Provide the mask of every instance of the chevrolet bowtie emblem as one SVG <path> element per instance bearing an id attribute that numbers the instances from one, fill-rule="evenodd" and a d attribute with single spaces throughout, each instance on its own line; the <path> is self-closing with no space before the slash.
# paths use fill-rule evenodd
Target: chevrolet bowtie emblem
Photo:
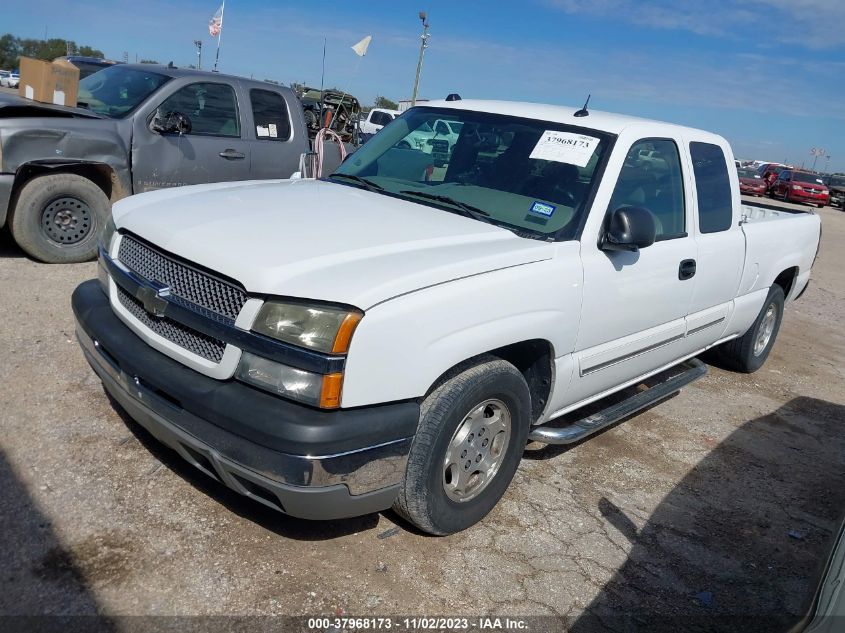
<path id="1" fill-rule="evenodd" d="M 170 287 L 164 287 L 157 289 L 147 286 L 142 286 L 137 290 L 136 295 L 137 299 L 141 301 L 146 312 L 155 317 L 163 317 L 168 303 L 165 298 L 170 292 Z"/>

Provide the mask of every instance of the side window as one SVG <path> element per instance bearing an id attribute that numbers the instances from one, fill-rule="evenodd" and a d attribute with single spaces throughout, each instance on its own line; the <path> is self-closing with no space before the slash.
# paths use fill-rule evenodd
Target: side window
<path id="1" fill-rule="evenodd" d="M 374 112 L 371 119 L 371 123 L 375 125 L 385 126 L 391 122 L 391 119 L 389 115 L 383 112 Z"/>
<path id="2" fill-rule="evenodd" d="M 700 233 L 711 233 L 723 231 L 731 227 L 733 210 L 731 190 L 726 161 L 723 151 L 718 145 L 700 142 L 690 142 L 690 149 L 696 183 L 698 209 L 699 227 Z"/>
<path id="3" fill-rule="evenodd" d="M 285 100 L 280 94 L 267 90 L 251 89 L 249 93 L 256 130 L 257 140 L 284 141 L 289 139 L 291 130 L 287 106 Z"/>
<path id="4" fill-rule="evenodd" d="M 633 145 L 627 155 L 611 199 L 610 211 L 622 206 L 632 206 L 643 207 L 652 212 L 656 219 L 657 239 L 669 239 L 686 236 L 683 178 L 678 149 L 674 141 L 667 139 L 643 139 Z"/>
<path id="5" fill-rule="evenodd" d="M 203 135 L 233 137 L 240 137 L 240 126 L 236 98 L 233 88 L 225 84 L 207 83 L 195 83 L 182 88 L 165 100 L 160 107 L 164 112 L 176 111 L 186 115 L 190 119 L 192 127 L 191 135 Z"/>

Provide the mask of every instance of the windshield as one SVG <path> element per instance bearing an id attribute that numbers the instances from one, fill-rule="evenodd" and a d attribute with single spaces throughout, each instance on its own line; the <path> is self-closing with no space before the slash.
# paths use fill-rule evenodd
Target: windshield
<path id="1" fill-rule="evenodd" d="M 823 184 L 822 178 L 820 175 L 803 172 L 794 172 L 792 180 L 797 182 L 813 184 Z"/>
<path id="2" fill-rule="evenodd" d="M 828 182 L 829 186 L 840 187 L 845 187 L 845 176 L 832 176 Z"/>
<path id="3" fill-rule="evenodd" d="M 93 73 L 79 82 L 77 106 L 89 109 L 99 114 L 111 117 L 121 117 L 132 111 L 151 94 L 169 80 L 167 76 L 145 70 L 127 68 L 121 65 L 115 65 Z"/>
<path id="4" fill-rule="evenodd" d="M 613 136 L 606 133 L 559 123 L 537 121 L 511 116 L 444 108 L 419 107 L 410 109 L 349 157 L 334 174 L 366 179 L 367 183 L 349 178 L 336 179 L 351 186 L 365 186 L 381 194 L 395 196 L 440 209 L 468 214 L 480 221 L 488 222 L 537 237 L 573 239 L 597 181 L 597 170 L 608 154 Z M 440 120 L 455 132 L 454 136 L 438 136 L 431 133 Z"/>
<path id="5" fill-rule="evenodd" d="M 762 177 L 754 170 L 750 169 L 746 169 L 738 169 L 738 174 L 740 178 L 754 178 L 759 179 Z"/>

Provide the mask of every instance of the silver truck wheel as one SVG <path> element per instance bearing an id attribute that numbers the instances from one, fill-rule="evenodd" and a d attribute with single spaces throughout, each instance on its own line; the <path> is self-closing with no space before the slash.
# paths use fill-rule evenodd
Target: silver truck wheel
<path id="1" fill-rule="evenodd" d="M 770 288 L 769 293 L 757 318 L 747 332 L 742 336 L 724 343 L 715 349 L 716 359 L 733 370 L 745 373 L 752 373 L 762 367 L 774 345 L 783 316 L 785 298 L 783 290 L 780 286 L 775 285 Z"/>
<path id="2" fill-rule="evenodd" d="M 501 498 L 513 477 L 525 447 L 531 418 L 531 407 L 528 386 L 522 374 L 510 363 L 488 355 L 445 380 L 423 401 L 418 429 L 411 447 L 404 480 L 393 509 L 424 532 L 439 535 L 450 534 L 468 528 L 488 514 Z"/>

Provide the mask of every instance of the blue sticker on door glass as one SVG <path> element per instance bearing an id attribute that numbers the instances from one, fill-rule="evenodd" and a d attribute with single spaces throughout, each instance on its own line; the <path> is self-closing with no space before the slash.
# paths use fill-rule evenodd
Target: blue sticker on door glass
<path id="1" fill-rule="evenodd" d="M 535 201 L 529 210 L 529 212 L 544 216 L 545 217 L 551 217 L 555 211 L 556 207 L 553 205 L 536 201 Z"/>

